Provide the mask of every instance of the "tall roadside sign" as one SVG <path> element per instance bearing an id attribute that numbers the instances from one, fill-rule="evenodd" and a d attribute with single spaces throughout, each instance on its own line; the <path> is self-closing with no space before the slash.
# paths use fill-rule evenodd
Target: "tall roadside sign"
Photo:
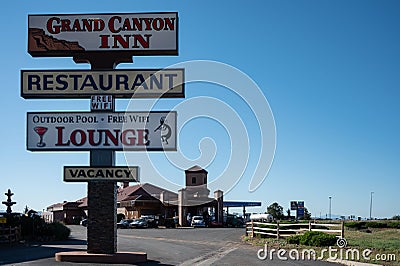
<path id="1" fill-rule="evenodd" d="M 296 211 L 296 220 L 299 219 L 303 219 L 305 214 L 305 210 L 304 201 L 291 201 L 290 204 L 290 209 Z"/>
<path id="2" fill-rule="evenodd" d="M 146 13 L 86 14 L 70 14 L 28 15 L 28 53 L 34 57 L 59 57 L 72 56 L 76 63 L 91 63 L 91 70 L 21 70 L 21 96 L 26 99 L 77 98 L 85 98 L 90 99 L 91 112 L 31 112 L 27 114 L 27 149 L 31 151 L 90 151 L 90 166 L 74 166 L 64 167 L 64 180 L 68 182 L 88 182 L 88 206 L 87 253 L 77 254 L 80 259 L 89 253 L 94 256 L 87 256 L 84 262 L 100 261 L 94 254 L 114 254 L 108 257 L 100 256 L 104 263 L 125 263 L 129 264 L 147 261 L 147 254 L 138 252 L 117 253 L 116 206 L 116 180 L 133 181 L 138 179 L 138 168 L 126 167 L 115 166 L 115 151 L 173 151 L 177 150 L 176 113 L 167 111 L 163 112 L 115 112 L 115 98 L 139 98 L 184 97 L 184 69 L 153 69 L 115 70 L 116 64 L 133 62 L 132 56 L 157 55 L 178 55 L 178 12 L 152 12 Z M 56 261 L 77 261 L 73 254 L 56 253 Z"/>
<path id="3" fill-rule="evenodd" d="M 297 218 L 299 219 L 303 219 L 304 217 L 305 212 L 304 201 L 298 201 L 297 204 L 298 205 L 297 212 Z"/>

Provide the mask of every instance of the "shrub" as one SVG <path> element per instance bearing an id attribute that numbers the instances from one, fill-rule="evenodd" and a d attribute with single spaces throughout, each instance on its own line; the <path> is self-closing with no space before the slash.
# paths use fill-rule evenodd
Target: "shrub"
<path id="1" fill-rule="evenodd" d="M 329 230 L 329 227 L 326 226 L 316 225 L 312 228 L 319 229 Z"/>
<path id="2" fill-rule="evenodd" d="M 312 238 L 318 234 L 318 232 L 313 231 L 309 231 L 305 233 L 304 233 L 300 239 L 300 244 L 303 245 L 311 245 Z"/>
<path id="3" fill-rule="evenodd" d="M 371 228 L 395 228 L 400 229 L 400 222 L 394 221 L 368 221 L 366 222 L 349 222 L 345 223 L 345 226 L 349 228 L 352 228 L 357 230 L 361 230 Z"/>
<path id="4" fill-rule="evenodd" d="M 316 232 L 319 234 L 314 235 L 311 239 L 309 245 L 314 246 L 319 246 L 317 247 L 326 246 L 331 246 L 335 245 L 337 240 L 336 236 L 320 232 Z"/>
<path id="5" fill-rule="evenodd" d="M 20 217 L 21 232 L 21 236 L 25 239 L 33 238 L 36 236 L 41 234 L 46 226 L 46 224 L 44 220 L 40 217 L 35 215 L 31 217 L 24 215 Z"/>
<path id="6" fill-rule="evenodd" d="M 292 244 L 300 244 L 300 240 L 302 236 L 303 235 L 294 235 L 292 236 L 291 236 L 286 239 L 287 243 Z"/>
<path id="7" fill-rule="evenodd" d="M 345 225 L 346 227 L 351 228 L 358 230 L 365 228 L 366 228 L 366 222 L 359 222 L 353 221 L 355 222 L 346 222 Z"/>
<path id="8" fill-rule="evenodd" d="M 41 241 L 54 240 L 63 240 L 68 239 L 70 233 L 70 229 L 63 224 L 58 222 L 47 223 L 40 217 L 35 215 L 30 217 L 28 216 L 21 216 L 19 220 L 19 224 L 21 227 L 21 235 L 22 239 L 29 240 L 37 240 Z"/>
<path id="9" fill-rule="evenodd" d="M 388 222 L 387 225 L 389 228 L 400 229 L 400 222 Z"/>
<path id="10" fill-rule="evenodd" d="M 291 236 L 287 238 L 287 243 L 292 244 L 298 244 L 312 246 L 331 246 L 335 245 L 336 241 L 336 236 L 321 232 L 309 231 L 302 235 L 297 235 Z"/>
<path id="11" fill-rule="evenodd" d="M 261 228 L 277 229 L 276 228 L 276 226 L 272 225 L 260 224 L 255 225 Z"/>
<path id="12" fill-rule="evenodd" d="M 70 234 L 70 229 L 63 224 L 58 222 L 52 222 L 54 223 L 47 224 L 48 229 L 48 233 L 49 231 L 51 237 L 54 237 L 55 240 L 67 240 Z"/>
<path id="13" fill-rule="evenodd" d="M 387 228 L 387 223 L 383 222 L 366 222 L 365 225 L 368 228 Z"/>

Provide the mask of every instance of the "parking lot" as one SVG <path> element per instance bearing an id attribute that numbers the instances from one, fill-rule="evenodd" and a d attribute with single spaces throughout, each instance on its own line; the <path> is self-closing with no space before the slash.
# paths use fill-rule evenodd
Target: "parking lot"
<path id="1" fill-rule="evenodd" d="M 257 252 L 261 247 L 253 247 L 240 241 L 241 237 L 244 233 L 244 228 L 187 228 L 185 229 L 118 229 L 118 251 L 139 251 L 148 253 L 148 262 L 140 265 L 264 265 L 273 263 L 273 265 L 337 265 L 325 262 L 303 261 L 281 261 L 277 260 L 269 261 L 262 261 L 257 258 Z M 64 242 L 56 242 L 30 246 L 18 247 L 0 248 L 0 264 L 22 265 L 27 263 L 31 265 L 89 265 L 85 264 L 60 262 L 55 262 L 54 258 L 54 254 L 61 251 L 86 250 L 86 228 L 82 226 L 70 226 L 71 230 L 71 240 Z"/>

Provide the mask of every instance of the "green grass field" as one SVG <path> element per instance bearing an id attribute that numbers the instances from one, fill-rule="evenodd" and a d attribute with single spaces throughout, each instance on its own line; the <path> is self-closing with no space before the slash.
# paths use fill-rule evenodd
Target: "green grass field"
<path id="1" fill-rule="evenodd" d="M 344 236 L 347 241 L 347 245 L 346 249 L 343 249 L 344 255 L 347 249 L 357 249 L 360 253 L 360 257 L 359 261 L 369 263 L 392 266 L 400 266 L 400 229 L 384 228 L 369 228 L 369 230 L 362 230 L 350 229 L 346 227 Z M 305 246 L 289 244 L 283 239 L 254 237 L 256 238 L 244 237 L 243 239 L 253 245 L 262 246 L 265 244 L 272 248 L 280 248 L 288 250 L 293 249 L 309 249 L 309 246 Z M 368 249 L 373 252 L 368 256 L 369 260 L 363 259 L 362 252 Z M 311 247 L 320 253 L 323 247 Z M 337 246 L 332 248 L 338 248 Z"/>
<path id="2" fill-rule="evenodd" d="M 372 253 L 370 257 L 372 261 L 370 262 L 385 265 L 400 265 L 400 229 L 372 229 L 370 233 L 360 231 L 346 230 L 345 235 L 349 248 L 357 248 L 361 250 L 367 249 L 371 249 Z M 382 259 L 382 257 L 386 261 L 377 261 L 377 259 Z M 364 260 L 360 260 L 364 262 L 368 262 L 369 261 Z"/>

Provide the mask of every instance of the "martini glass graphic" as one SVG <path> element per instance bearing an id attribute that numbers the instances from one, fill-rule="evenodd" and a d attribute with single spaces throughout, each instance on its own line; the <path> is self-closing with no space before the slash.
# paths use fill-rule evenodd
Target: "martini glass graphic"
<path id="1" fill-rule="evenodd" d="M 35 127 L 34 130 L 39 136 L 40 139 L 38 143 L 37 142 L 37 147 L 45 147 L 46 145 L 43 141 L 43 135 L 47 132 L 48 128 L 39 126 L 37 127 Z"/>

